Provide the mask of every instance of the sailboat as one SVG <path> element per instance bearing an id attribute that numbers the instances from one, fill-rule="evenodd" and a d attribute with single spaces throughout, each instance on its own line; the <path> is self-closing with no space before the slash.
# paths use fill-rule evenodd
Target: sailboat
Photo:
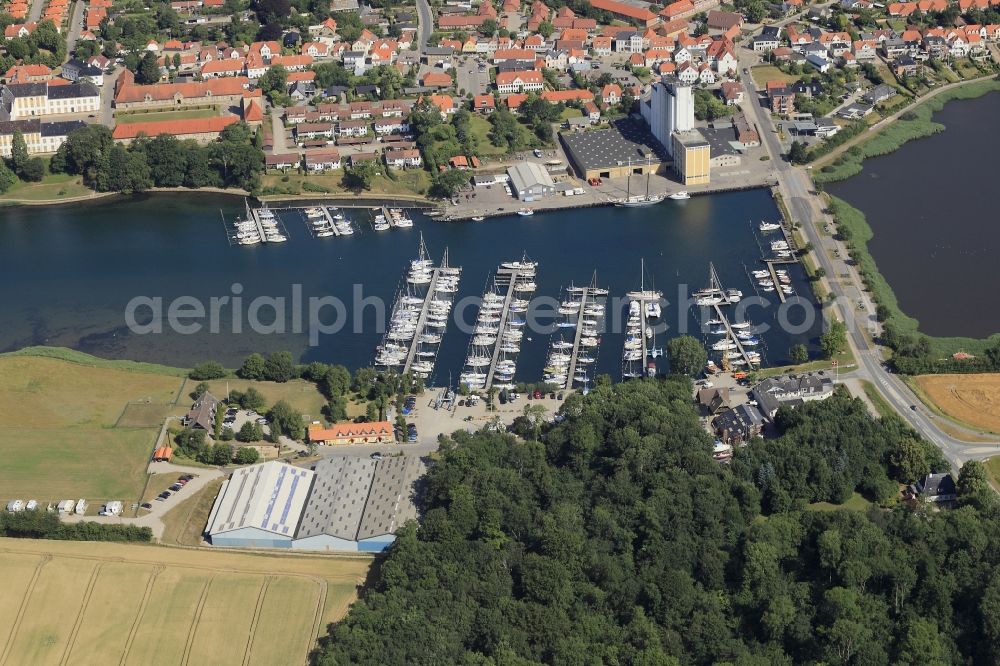
<path id="1" fill-rule="evenodd" d="M 646 187 L 646 193 L 642 196 L 637 195 L 633 196 L 630 193 L 631 176 L 628 177 L 627 194 L 626 198 L 615 202 L 615 206 L 628 207 L 637 207 L 653 205 L 664 201 L 664 195 L 649 195 L 649 184 L 650 174 L 647 174 Z"/>

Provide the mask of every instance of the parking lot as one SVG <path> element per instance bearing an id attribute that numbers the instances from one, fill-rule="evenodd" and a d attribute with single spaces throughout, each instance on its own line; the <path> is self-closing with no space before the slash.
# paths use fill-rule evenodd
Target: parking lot
<path id="1" fill-rule="evenodd" d="M 226 413 L 223 422 L 223 428 L 228 428 L 232 430 L 234 434 L 238 434 L 245 423 L 250 422 L 255 422 L 262 427 L 263 433 L 267 438 L 270 434 L 270 428 L 265 418 L 253 410 L 242 410 L 235 408 L 229 408 Z"/>

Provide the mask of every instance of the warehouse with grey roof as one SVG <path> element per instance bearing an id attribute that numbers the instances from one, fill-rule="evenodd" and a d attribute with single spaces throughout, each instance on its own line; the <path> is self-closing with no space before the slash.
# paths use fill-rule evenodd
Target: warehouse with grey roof
<path id="1" fill-rule="evenodd" d="M 376 460 L 354 456 L 337 456 L 322 459 L 309 470 L 278 462 L 270 462 L 236 470 L 222 488 L 213 507 L 206 530 L 212 544 L 225 547 L 288 548 L 306 550 L 380 552 L 395 540 L 395 533 L 401 525 L 417 515 L 413 499 L 414 485 L 425 470 L 423 462 L 416 456 L 397 456 Z"/>

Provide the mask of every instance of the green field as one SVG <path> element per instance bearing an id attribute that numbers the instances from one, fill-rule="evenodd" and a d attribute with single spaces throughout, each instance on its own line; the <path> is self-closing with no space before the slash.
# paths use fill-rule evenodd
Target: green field
<path id="1" fill-rule="evenodd" d="M 818 502 L 807 505 L 806 509 L 809 511 L 833 511 L 841 509 L 845 509 L 855 511 L 865 511 L 873 504 L 856 492 L 855 491 L 843 504 L 837 505 L 826 502 Z"/>
<path id="2" fill-rule="evenodd" d="M 781 71 L 777 66 L 771 65 L 759 65 L 751 68 L 751 74 L 755 83 L 758 88 L 764 89 L 768 81 L 795 82 L 800 76 L 787 74 Z"/>
<path id="3" fill-rule="evenodd" d="M 480 157 L 499 157 L 507 154 L 507 149 L 503 147 L 497 147 L 491 143 L 489 136 L 492 126 L 488 119 L 477 114 L 473 114 L 470 118 L 470 125 L 473 134 L 476 138 L 477 146 L 477 152 Z"/>
<path id="4" fill-rule="evenodd" d="M 225 399 L 227 390 L 245 392 L 251 385 L 263 395 L 269 407 L 280 400 L 284 400 L 297 411 L 312 418 L 320 418 L 320 411 L 326 404 L 326 400 L 313 383 L 299 379 L 283 383 L 244 380 L 233 378 L 208 381 L 209 392 L 219 399 Z M 188 400 L 188 395 L 199 382 L 188 380 L 182 391 L 184 401 Z"/>
<path id="5" fill-rule="evenodd" d="M 150 112 L 146 113 L 139 111 L 135 111 L 121 112 L 116 114 L 116 120 L 118 124 L 127 124 L 143 122 L 156 122 L 161 121 L 194 119 L 215 117 L 220 114 L 216 108 L 210 108 L 208 109 L 188 109 L 180 111 L 172 111 Z"/>
<path id="6" fill-rule="evenodd" d="M 270 173 L 261 177 L 262 193 L 265 196 L 329 194 L 337 196 L 356 197 L 355 192 L 344 188 L 342 184 L 343 174 L 342 170 L 335 170 L 324 174 L 307 176 L 292 172 L 285 174 Z M 427 172 L 421 169 L 394 170 L 391 178 L 385 175 L 376 176 L 373 180 L 371 190 L 363 193 L 369 196 L 388 195 L 415 198 L 423 197 L 429 188 L 430 178 Z M 305 184 L 314 189 L 306 189 Z"/>
<path id="7" fill-rule="evenodd" d="M 6 192 L 0 195 L 0 201 L 49 201 L 63 199 L 71 199 L 95 194 L 94 192 L 83 185 L 81 176 L 75 176 L 63 174 L 51 174 L 44 177 L 42 181 L 36 183 L 18 182 Z"/>
<path id="8" fill-rule="evenodd" d="M 0 661 L 7 664 L 256 664 L 303 663 L 320 630 L 343 615 L 368 571 L 370 558 L 353 558 L 269 556 L 118 544 L 0 539 L 0 568 L 4 573 L 4 592 L 0 597 Z"/>

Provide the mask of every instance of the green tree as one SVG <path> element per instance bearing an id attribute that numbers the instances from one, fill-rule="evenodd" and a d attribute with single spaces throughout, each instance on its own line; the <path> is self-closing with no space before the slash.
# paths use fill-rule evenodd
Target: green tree
<path id="1" fill-rule="evenodd" d="M 21 179 L 27 182 L 38 182 L 43 179 L 45 172 L 45 163 L 40 157 L 34 157 L 27 160 L 20 169 L 19 174 Z"/>
<path id="2" fill-rule="evenodd" d="M 704 367 L 707 361 L 707 354 L 701 342 L 691 336 L 684 335 L 673 338 L 669 341 L 667 347 L 670 360 L 671 373 L 693 376 L 700 372 Z"/>
<path id="3" fill-rule="evenodd" d="M 343 175 L 342 182 L 345 188 L 355 191 L 366 190 L 370 190 L 375 177 L 378 172 L 378 165 L 373 161 L 365 161 L 350 167 L 346 168 Z"/>
<path id="4" fill-rule="evenodd" d="M 847 332 L 846 325 L 842 322 L 838 320 L 832 320 L 829 325 L 827 331 L 822 334 L 820 340 L 820 346 L 826 358 L 832 358 L 846 348 L 847 344 Z"/>
<path id="5" fill-rule="evenodd" d="M 493 35 L 497 32 L 499 26 L 496 20 L 488 18 L 479 26 L 478 31 L 481 35 L 489 37 Z"/>
<path id="6" fill-rule="evenodd" d="M 208 384 L 204 382 L 200 382 L 200 383 L 196 385 L 194 389 L 190 395 L 191 399 L 196 401 L 201 398 L 204 394 L 208 392 L 209 388 Z"/>
<path id="7" fill-rule="evenodd" d="M 264 378 L 266 361 L 262 355 L 258 353 L 252 353 L 245 359 L 243 364 L 237 373 L 239 377 L 246 379 L 260 380 Z"/>
<path id="8" fill-rule="evenodd" d="M 432 185 L 430 189 L 430 195 L 437 198 L 446 199 L 450 199 L 461 189 L 469 184 L 469 177 L 467 172 L 456 169 L 452 169 L 434 174 Z"/>
<path id="9" fill-rule="evenodd" d="M 262 393 L 252 386 L 242 393 L 238 402 L 242 409 L 263 413 L 266 406 L 266 400 Z"/>
<path id="10" fill-rule="evenodd" d="M 287 92 L 287 84 L 288 74 L 286 69 L 281 65 L 273 65 L 262 75 L 258 82 L 258 87 L 262 90 L 263 94 L 267 95 L 273 100 L 275 94 L 284 96 Z"/>
<path id="11" fill-rule="evenodd" d="M 794 364 L 802 364 L 807 362 L 809 358 L 808 351 L 804 344 L 795 344 L 789 350 L 789 356 Z"/>
<path id="12" fill-rule="evenodd" d="M 22 132 L 19 130 L 14 130 L 11 141 L 11 153 L 10 164 L 14 171 L 20 176 L 23 168 L 27 164 L 29 157 L 27 145 Z"/>
<path id="13" fill-rule="evenodd" d="M 237 441 L 248 442 L 260 441 L 263 437 L 262 427 L 254 421 L 246 421 L 241 427 L 236 437 Z"/>
<path id="14" fill-rule="evenodd" d="M 794 164 L 802 164 L 808 161 L 808 154 L 806 148 L 806 144 L 800 142 L 796 140 L 792 142 L 788 154 L 789 161 Z"/>
<path id="15" fill-rule="evenodd" d="M 136 82 L 140 84 L 153 84 L 159 81 L 161 72 L 156 53 L 152 51 L 146 51 L 139 62 L 135 77 Z"/>
<path id="16" fill-rule="evenodd" d="M 265 362 L 263 372 L 263 378 L 267 380 L 282 383 L 286 382 L 293 378 L 295 370 L 294 362 L 291 353 L 286 351 L 271 353 Z"/>
<path id="17" fill-rule="evenodd" d="M 301 414 L 292 409 L 290 405 L 283 400 L 278 402 L 268 411 L 268 420 L 270 424 L 272 435 L 276 440 L 278 436 L 283 435 L 294 440 L 302 440 L 305 435 L 305 428 Z"/>
<path id="18" fill-rule="evenodd" d="M 10 170 L 5 164 L 0 161 L 0 193 L 6 192 L 17 183 L 17 178 L 13 171 Z"/>
<path id="19" fill-rule="evenodd" d="M 157 187 L 179 187 L 183 185 L 187 171 L 187 157 L 188 149 L 174 136 L 167 134 L 162 134 L 155 137 L 144 146 L 151 177 Z"/>
<path id="20" fill-rule="evenodd" d="M 538 33 L 542 35 L 547 40 L 554 32 L 554 28 L 553 24 L 549 21 L 543 21 L 538 28 Z"/>
<path id="21" fill-rule="evenodd" d="M 221 364 L 215 361 L 208 361 L 197 364 L 189 373 L 189 378 L 196 380 L 209 380 L 221 378 L 226 375 L 226 370 Z"/>
<path id="22" fill-rule="evenodd" d="M 350 373 L 347 368 L 341 365 L 335 365 L 329 367 L 318 380 L 318 387 L 322 393 L 328 397 L 345 395 L 351 389 L 352 379 Z"/>
<path id="23" fill-rule="evenodd" d="M 236 450 L 234 459 L 237 464 L 244 465 L 249 465 L 258 462 L 259 458 L 259 454 L 258 450 L 250 447 L 241 447 Z"/>

